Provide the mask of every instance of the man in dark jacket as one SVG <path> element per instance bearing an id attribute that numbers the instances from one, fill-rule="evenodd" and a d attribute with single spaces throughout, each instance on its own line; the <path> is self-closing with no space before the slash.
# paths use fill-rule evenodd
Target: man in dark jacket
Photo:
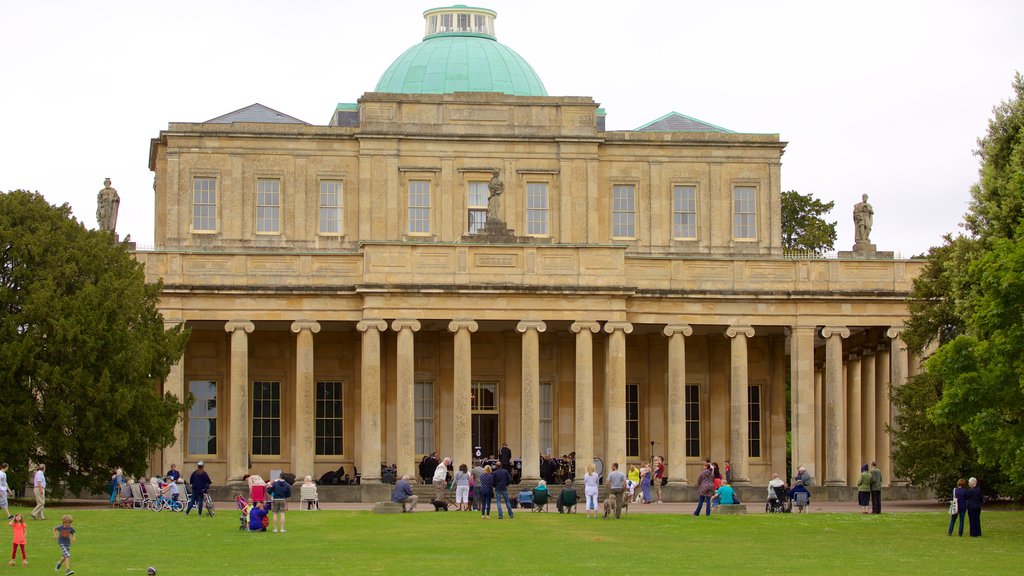
<path id="1" fill-rule="evenodd" d="M 501 448 L 499 452 L 499 461 L 503 469 L 507 471 L 512 471 L 512 452 L 504 441 Z"/>
<path id="2" fill-rule="evenodd" d="M 439 463 L 436 457 L 436 452 L 424 457 L 419 466 L 419 474 L 424 484 L 431 484 L 433 476 Z"/>
<path id="3" fill-rule="evenodd" d="M 511 476 L 507 470 L 503 468 L 500 462 L 496 466 L 496 468 L 493 473 L 493 477 L 495 496 L 495 500 L 499 519 L 503 518 L 501 502 L 504 501 L 510 519 L 514 517 L 512 512 L 510 500 L 508 494 L 508 487 L 512 480 Z"/>
<path id="4" fill-rule="evenodd" d="M 186 515 L 188 515 L 194 506 L 198 508 L 199 517 L 201 517 L 205 500 L 205 496 L 212 482 L 208 474 L 205 470 L 203 461 L 197 462 L 197 469 L 191 474 L 189 482 L 192 490 L 192 496 L 186 510 Z"/>

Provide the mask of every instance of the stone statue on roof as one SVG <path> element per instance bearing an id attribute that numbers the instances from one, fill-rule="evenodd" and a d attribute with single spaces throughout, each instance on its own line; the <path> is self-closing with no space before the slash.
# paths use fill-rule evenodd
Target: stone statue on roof
<path id="1" fill-rule="evenodd" d="M 97 210 L 96 214 L 97 220 L 100 230 L 107 231 L 115 231 L 120 200 L 116 189 L 112 188 L 110 178 L 104 178 L 104 188 L 97 194 Z"/>
<path id="2" fill-rule="evenodd" d="M 500 196 L 504 190 L 504 185 L 499 177 L 500 170 L 495 169 L 488 185 L 489 194 L 488 199 L 488 211 L 487 220 L 500 220 L 499 216 L 500 206 Z"/>
<path id="3" fill-rule="evenodd" d="M 873 225 L 873 208 L 868 202 L 868 195 L 863 193 L 861 202 L 855 204 L 853 211 L 853 218 L 855 226 L 855 244 L 870 244 L 869 236 Z"/>

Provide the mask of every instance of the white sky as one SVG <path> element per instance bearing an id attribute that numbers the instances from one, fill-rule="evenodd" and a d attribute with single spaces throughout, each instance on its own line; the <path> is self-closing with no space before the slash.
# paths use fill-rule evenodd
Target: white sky
<path id="1" fill-rule="evenodd" d="M 829 219 L 839 221 L 837 249 L 848 250 L 853 245 L 852 206 L 866 192 L 876 212 L 872 241 L 907 258 L 941 242 L 942 234 L 956 231 L 977 175 L 976 139 L 985 133 L 993 105 L 1010 97 L 1014 70 L 1024 71 L 1024 3 L 1019 0 L 927 1 L 688 1 L 642 2 L 489 0 L 467 3 L 497 10 L 496 37 L 531 63 L 552 95 L 591 96 L 608 111 L 608 130 L 633 129 L 672 110 L 740 132 L 777 133 L 790 144 L 783 158 L 782 187 L 837 203 Z M 118 233 L 151 245 L 154 207 L 148 145 L 170 121 L 200 122 L 257 102 L 314 124 L 327 124 L 337 102 L 355 102 L 399 54 L 423 38 L 422 10 L 447 4 L 433 1 L 254 0 L 88 1 L 4 1 L 0 16 L 0 190 L 37 189 L 53 204 L 70 203 L 78 219 L 95 228 L 95 198 L 107 176 L 121 195 Z"/>

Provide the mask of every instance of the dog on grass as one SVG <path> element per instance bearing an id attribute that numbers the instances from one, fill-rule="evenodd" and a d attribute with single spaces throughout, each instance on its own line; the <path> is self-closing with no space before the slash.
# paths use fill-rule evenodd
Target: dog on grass
<path id="1" fill-rule="evenodd" d="M 435 507 L 435 512 L 440 511 L 448 511 L 448 506 L 449 506 L 447 502 L 442 500 L 431 500 L 431 504 Z"/>
<path id="2" fill-rule="evenodd" d="M 611 494 L 604 501 L 603 506 L 605 519 L 614 514 L 615 508 L 615 495 Z M 623 494 L 622 497 L 621 511 L 623 514 L 627 513 L 630 500 L 627 494 Z"/>

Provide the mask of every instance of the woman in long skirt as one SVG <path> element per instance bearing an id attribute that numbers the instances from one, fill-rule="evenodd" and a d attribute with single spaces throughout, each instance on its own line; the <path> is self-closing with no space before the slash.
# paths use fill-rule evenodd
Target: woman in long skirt
<path id="1" fill-rule="evenodd" d="M 965 497 L 969 527 L 969 535 L 972 537 L 980 537 L 982 534 L 980 520 L 980 516 L 983 496 L 980 488 L 978 487 L 976 478 L 972 477 L 968 480 L 968 489 Z"/>

